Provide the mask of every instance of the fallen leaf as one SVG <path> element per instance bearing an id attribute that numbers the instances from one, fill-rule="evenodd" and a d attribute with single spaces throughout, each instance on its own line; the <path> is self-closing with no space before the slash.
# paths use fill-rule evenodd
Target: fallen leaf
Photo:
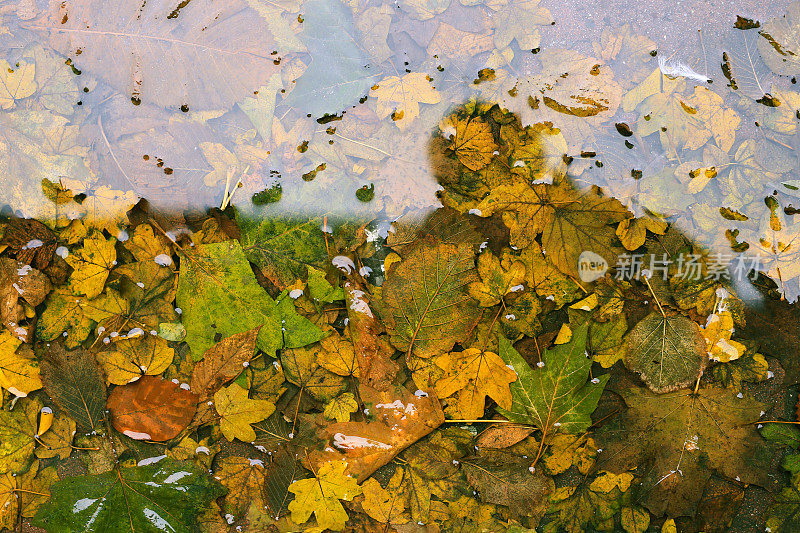
<path id="1" fill-rule="evenodd" d="M 490 307 L 500 303 L 504 296 L 510 292 L 512 288 L 521 284 L 525 276 L 525 264 L 504 251 L 502 258 L 497 257 L 488 250 L 481 253 L 478 257 L 477 267 L 481 281 L 471 283 L 468 288 L 470 295 L 477 300 L 482 307 Z"/>
<path id="2" fill-rule="evenodd" d="M 461 352 L 451 352 L 436 357 L 435 362 L 446 374 L 436 382 L 436 392 L 442 398 L 457 394 L 457 404 L 461 417 L 465 419 L 478 419 L 483 416 L 486 396 L 492 397 L 502 409 L 510 409 L 512 405 L 512 395 L 509 384 L 517 380 L 517 373 L 506 366 L 506 362 L 495 353 L 475 348 L 469 348 Z"/>
<path id="3" fill-rule="evenodd" d="M 663 316 L 655 310 L 639 322 L 628 332 L 625 343 L 625 360 L 628 368 L 640 374 L 645 383 L 655 392 L 668 392 L 694 383 L 707 364 L 706 343 L 699 326 L 688 318 L 681 316 Z"/>
<path id="4" fill-rule="evenodd" d="M 190 464 L 165 459 L 154 464 L 134 467 L 125 467 L 103 474 L 76 476 L 63 479 L 53 484 L 50 489 L 51 499 L 40 507 L 32 523 L 53 531 L 74 531 L 99 532 L 128 530 L 133 531 L 151 531 L 155 523 L 161 524 L 157 528 L 175 531 L 197 531 L 197 511 L 224 493 L 224 489 L 203 471 Z"/>
<path id="5" fill-rule="evenodd" d="M 7 332 L 1 332 L 0 337 L 0 385 L 11 393 L 18 397 L 25 397 L 31 392 L 42 387 L 40 376 L 39 364 L 34 355 L 28 346 L 20 348 L 22 341 Z"/>
<path id="6" fill-rule="evenodd" d="M 51 290 L 51 283 L 47 276 L 22 262 L 7 258 L 0 258 L 0 319 L 10 333 L 23 342 L 32 340 L 32 328 L 20 325 L 28 319 L 21 299 L 31 307 L 35 307 L 42 303 Z"/>
<path id="7" fill-rule="evenodd" d="M 67 256 L 66 261 L 74 270 L 70 277 L 71 286 L 77 295 L 84 295 L 90 298 L 95 298 L 102 292 L 107 278 L 116 263 L 115 238 L 106 239 L 98 232 L 85 239 L 83 247 Z"/>
<path id="8" fill-rule="evenodd" d="M 295 494 L 295 498 L 289 505 L 293 521 L 299 524 L 304 524 L 314 513 L 317 523 L 320 528 L 340 531 L 344 529 L 348 516 L 339 500 L 350 501 L 363 492 L 355 479 L 344 473 L 347 463 L 343 461 L 332 461 L 324 464 L 319 469 L 315 478 L 296 481 L 290 485 L 289 490 Z"/>
<path id="9" fill-rule="evenodd" d="M 510 409 L 498 409 L 502 414 L 514 422 L 534 425 L 543 432 L 543 439 L 552 433 L 562 432 L 573 434 L 585 431 L 591 424 L 590 413 L 594 412 L 609 375 L 604 375 L 587 382 L 592 363 L 585 350 L 588 330 L 587 324 L 575 329 L 571 341 L 546 350 L 536 368 L 532 369 L 504 337 L 500 339 L 500 356 L 517 372 L 518 380 L 511 384 L 512 402 Z"/>
<path id="10" fill-rule="evenodd" d="M 97 359 L 105 373 L 109 384 L 124 385 L 137 380 L 144 376 L 157 376 L 166 370 L 173 361 L 174 357 L 174 351 L 164 339 L 147 333 L 142 336 L 117 341 L 110 350 L 98 352 Z"/>
<path id="11" fill-rule="evenodd" d="M 191 390 L 200 396 L 200 400 L 211 396 L 225 384 L 240 374 L 255 354 L 256 337 L 260 328 L 254 329 L 233 335 L 224 339 L 213 346 L 203 354 L 203 359 L 194 366 L 191 382 Z"/>
<path id="12" fill-rule="evenodd" d="M 188 426 L 194 416 L 199 397 L 189 390 L 185 390 L 176 383 L 153 376 L 144 376 L 134 383 L 114 388 L 108 397 L 107 404 L 113 427 L 125 435 L 138 440 L 167 441 L 176 436 Z"/>
<path id="13" fill-rule="evenodd" d="M 274 404 L 264 400 L 255 400 L 249 399 L 247 390 L 234 383 L 217 391 L 214 395 L 214 405 L 221 417 L 220 424 L 221 429 L 226 438 L 230 441 L 236 438 L 245 442 L 253 442 L 257 436 L 251 425 L 264 420 L 276 409 Z"/>
<path id="14" fill-rule="evenodd" d="M 0 60 L 0 109 L 11 109 L 15 107 L 17 100 L 23 99 L 31 95 L 36 91 L 37 87 L 35 80 L 35 64 L 24 61 L 15 64 L 16 68 L 12 68 L 6 60 Z"/>
<path id="15" fill-rule="evenodd" d="M 694 515 L 707 480 L 715 470 L 732 479 L 737 477 L 744 483 L 754 483 L 763 487 L 772 487 L 767 465 L 772 454 L 766 441 L 761 438 L 754 423 L 759 419 L 763 405 L 748 398 L 741 398 L 731 389 L 701 388 L 695 393 L 689 390 L 657 394 L 643 388 L 627 388 L 620 391 L 629 409 L 598 432 L 595 438 L 604 451 L 598 459 L 598 468 L 623 472 L 635 467 L 641 480 L 641 503 L 657 516 L 667 513 L 672 516 Z"/>
<path id="16" fill-rule="evenodd" d="M 50 344 L 49 348 L 41 366 L 41 372 L 45 390 L 58 406 L 76 422 L 81 429 L 87 432 L 95 432 L 103 428 L 102 422 L 105 418 L 106 390 L 103 374 L 92 353 L 81 349 L 66 351 L 62 345 L 54 342 Z"/>
<path id="17" fill-rule="evenodd" d="M 243 517 L 254 498 L 260 498 L 260 492 L 265 480 L 265 468 L 263 462 L 257 459 L 249 459 L 242 457 L 230 456 L 221 460 L 217 468 L 215 477 L 226 490 L 224 510 L 235 517 Z"/>
<path id="18" fill-rule="evenodd" d="M 355 399 L 353 393 L 346 392 L 332 399 L 325 405 L 324 414 L 325 418 L 339 422 L 349 422 L 351 413 L 358 412 L 358 403 Z"/>
<path id="19" fill-rule="evenodd" d="M 412 72 L 399 76 L 388 76 L 377 83 L 370 92 L 370 97 L 377 98 L 377 114 L 382 119 L 393 113 L 394 122 L 401 130 L 407 128 L 419 115 L 419 104 L 437 104 L 441 99 L 439 94 L 431 85 L 431 79 L 428 75 L 418 72 Z"/>
<path id="20" fill-rule="evenodd" d="M 413 353 L 424 358 L 448 351 L 457 342 L 464 340 L 477 321 L 479 311 L 465 289 L 476 276 L 474 268 L 474 251 L 469 244 L 453 245 L 429 241 L 416 247 L 403 261 L 388 272 L 382 291 L 383 304 L 386 309 L 384 316 L 386 328 L 395 347 L 406 352 L 408 358 Z"/>

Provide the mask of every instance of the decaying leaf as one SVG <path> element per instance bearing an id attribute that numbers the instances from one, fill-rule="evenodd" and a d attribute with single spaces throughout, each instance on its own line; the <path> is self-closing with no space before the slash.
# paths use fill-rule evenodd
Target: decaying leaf
<path id="1" fill-rule="evenodd" d="M 194 366 L 191 382 L 191 390 L 203 398 L 210 397 L 226 383 L 240 374 L 248 365 L 255 352 L 255 343 L 259 328 L 255 328 L 251 330 L 233 335 L 219 342 L 203 354 L 203 359 Z"/>
<path id="2" fill-rule="evenodd" d="M 730 389 L 700 388 L 697 393 L 687 390 L 657 394 L 641 388 L 628 388 L 620 391 L 628 407 L 627 411 L 601 430 L 595 437 L 603 451 L 598 459 L 600 468 L 621 473 L 635 467 L 641 482 L 639 489 L 642 503 L 657 516 L 665 512 L 672 516 L 693 515 L 706 482 L 714 471 L 730 478 L 767 487 L 772 486 L 767 463 L 771 455 L 768 444 L 759 435 L 754 423 L 759 419 L 763 405 Z"/>
<path id="3" fill-rule="evenodd" d="M 59 407 L 75 420 L 81 429 L 88 432 L 99 430 L 105 417 L 106 387 L 103 374 L 92 353 L 81 349 L 66 351 L 60 343 L 51 343 L 41 367 L 42 380 L 46 391 Z"/>

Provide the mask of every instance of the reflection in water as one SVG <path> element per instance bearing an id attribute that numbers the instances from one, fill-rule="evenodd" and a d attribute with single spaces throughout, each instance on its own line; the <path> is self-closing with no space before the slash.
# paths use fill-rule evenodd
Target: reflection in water
<path id="1" fill-rule="evenodd" d="M 81 207 L 90 217 L 122 217 L 140 197 L 160 208 L 199 209 L 233 203 L 245 212 L 270 213 L 398 216 L 408 211 L 436 207 L 436 184 L 427 160 L 428 137 L 451 107 L 471 98 L 496 103 L 517 114 L 524 124 L 553 128 L 552 157 L 573 157 L 570 174 L 575 183 L 601 186 L 639 215 L 647 211 L 672 218 L 687 235 L 719 252 L 746 249 L 763 257 L 765 269 L 791 301 L 799 294 L 794 221 L 797 112 L 800 100 L 793 88 L 795 13 L 761 22 L 731 15 L 707 20 L 700 34 L 666 25 L 663 36 L 644 25 L 644 10 L 623 9 L 630 23 L 597 27 L 577 9 L 564 11 L 562 21 L 539 2 L 402 2 L 398 5 L 307 1 L 268 2 L 250 1 L 124 4 L 76 0 L 48 5 L 31 1 L 7 4 L 0 15 L 0 41 L 6 51 L 0 95 L 4 178 L 3 201 L 19 214 L 44 216 L 48 208 L 37 188 L 44 177 L 86 197 Z M 667 10 L 665 22 L 684 16 Z"/>

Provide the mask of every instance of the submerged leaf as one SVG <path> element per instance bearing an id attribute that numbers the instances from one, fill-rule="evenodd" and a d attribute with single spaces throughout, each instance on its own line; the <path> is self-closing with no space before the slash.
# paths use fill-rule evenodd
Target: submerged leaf
<path id="1" fill-rule="evenodd" d="M 513 398 L 511 409 L 500 409 L 501 413 L 514 422 L 536 425 L 545 435 L 557 431 L 575 434 L 586 430 L 592 424 L 590 416 L 596 407 L 609 375 L 604 375 L 587 382 L 592 362 L 586 351 L 588 325 L 584 324 L 574 331 L 570 342 L 555 346 L 545 351 L 536 369 L 531 368 L 528 364 L 505 338 L 500 338 L 500 355 L 517 373 L 518 379 L 510 385 Z"/>
<path id="2" fill-rule="evenodd" d="M 470 244 L 454 245 L 434 242 L 421 243 L 403 261 L 387 274 L 387 279 L 383 286 L 383 303 L 386 308 L 384 319 L 392 342 L 397 348 L 422 357 L 427 357 L 447 351 L 457 342 L 464 340 L 476 323 L 479 315 L 476 305 L 466 293 L 466 286 L 476 278 L 474 267 L 474 250 Z"/>
<path id="3" fill-rule="evenodd" d="M 348 517 L 339 500 L 350 501 L 361 493 L 362 489 L 355 479 L 343 473 L 348 464 L 344 461 L 331 461 L 320 467 L 316 478 L 300 480 L 293 483 L 288 489 L 295 494 L 295 499 L 289 505 L 293 521 L 299 524 L 306 522 L 313 513 L 316 517 L 317 525 L 322 528 L 337 531 L 343 530 Z"/>
<path id="4" fill-rule="evenodd" d="M 152 376 L 144 376 L 134 383 L 115 388 L 108 397 L 107 404 L 114 428 L 126 435 L 137 440 L 167 441 L 176 436 L 188 426 L 194 416 L 198 400 L 198 396 L 175 383 Z"/>
<path id="5" fill-rule="evenodd" d="M 56 482 L 51 488 L 51 500 L 40 507 L 34 519 L 35 524 L 50 531 L 77 531 L 111 533 L 125 533 L 161 530 L 198 533 L 202 530 L 197 523 L 198 513 L 214 499 L 224 494 L 224 489 L 209 476 L 193 465 L 166 459 L 145 466 L 120 468 L 115 471 L 102 474 L 71 477 Z"/>
<path id="6" fill-rule="evenodd" d="M 668 392 L 693 383 L 707 363 L 706 350 L 706 342 L 698 325 L 686 317 L 680 316 L 663 316 L 658 312 L 654 311 L 638 323 L 627 335 L 625 360 L 628 368 L 638 373 L 653 392 Z"/>
<path id="7" fill-rule="evenodd" d="M 46 357 L 42 363 L 42 379 L 46 391 L 59 407 L 75 420 L 80 428 L 88 432 L 98 430 L 102 427 L 101 421 L 105 419 L 106 385 L 102 373 L 91 352 L 82 350 L 66 351 L 60 343 L 51 343 Z"/>

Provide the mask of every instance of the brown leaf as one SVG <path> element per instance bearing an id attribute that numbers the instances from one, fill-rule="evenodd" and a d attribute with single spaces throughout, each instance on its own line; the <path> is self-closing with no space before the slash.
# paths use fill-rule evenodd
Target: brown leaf
<path id="1" fill-rule="evenodd" d="M 154 376 L 144 376 L 137 381 L 131 384 L 115 388 L 108 397 L 107 406 L 111 413 L 112 424 L 119 431 L 132 438 L 140 440 L 166 441 L 176 436 L 189 425 L 195 413 L 198 401 L 198 396 L 174 383 Z"/>
<path id="2" fill-rule="evenodd" d="M 398 370 L 398 366 L 392 359 L 395 350 L 383 339 L 378 334 L 384 329 L 370 309 L 368 297 L 362 283 L 353 271 L 348 277 L 344 284 L 344 288 L 348 310 L 349 328 L 358 365 L 361 385 L 385 391 L 391 384 Z"/>
<path id="3" fill-rule="evenodd" d="M 241 373 L 244 367 L 254 355 L 256 339 L 261 326 L 259 327 L 227 337 L 206 351 L 202 359 L 194 368 L 191 380 L 191 389 L 203 399 L 211 396 L 226 383 Z"/>
<path id="4" fill-rule="evenodd" d="M 38 269 L 44 269 L 49 265 L 57 246 L 57 240 L 55 234 L 44 224 L 34 219 L 28 219 L 14 218 L 6 229 L 1 243 L 8 245 L 10 251 L 19 261 L 33 266 Z"/>
<path id="5" fill-rule="evenodd" d="M 49 279 L 39 271 L 22 262 L 8 258 L 1 258 L 0 263 L 0 319 L 9 331 L 23 342 L 27 342 L 31 338 L 32 328 L 25 328 L 20 326 L 20 322 L 26 319 L 25 310 L 19 299 L 23 299 L 33 307 L 42 303 L 51 289 L 51 284 Z"/>
<path id="6" fill-rule="evenodd" d="M 498 449 L 507 448 L 521 441 L 531 434 L 536 429 L 532 427 L 510 424 L 503 424 L 499 425 L 491 426 L 479 434 L 476 440 L 476 445 L 480 448 L 489 448 Z"/>
<path id="7" fill-rule="evenodd" d="M 81 349 L 67 351 L 60 342 L 51 342 L 41 364 L 41 376 L 45 390 L 58 406 L 72 418 L 83 431 L 95 431 L 102 427 L 101 422 L 105 417 L 106 386 L 102 371 L 91 352 Z"/>
<path id="8" fill-rule="evenodd" d="M 369 405 L 374 418 L 369 422 L 326 423 L 323 419 L 317 434 L 330 444 L 323 450 L 310 451 L 306 460 L 315 470 L 323 464 L 333 460 L 346 460 L 348 464 L 346 472 L 356 477 L 360 483 L 406 448 L 430 433 L 444 422 L 444 414 L 438 399 L 431 390 L 429 395 L 420 391 L 413 393 L 401 385 L 382 392 L 362 385 L 360 389 L 362 403 Z"/>

